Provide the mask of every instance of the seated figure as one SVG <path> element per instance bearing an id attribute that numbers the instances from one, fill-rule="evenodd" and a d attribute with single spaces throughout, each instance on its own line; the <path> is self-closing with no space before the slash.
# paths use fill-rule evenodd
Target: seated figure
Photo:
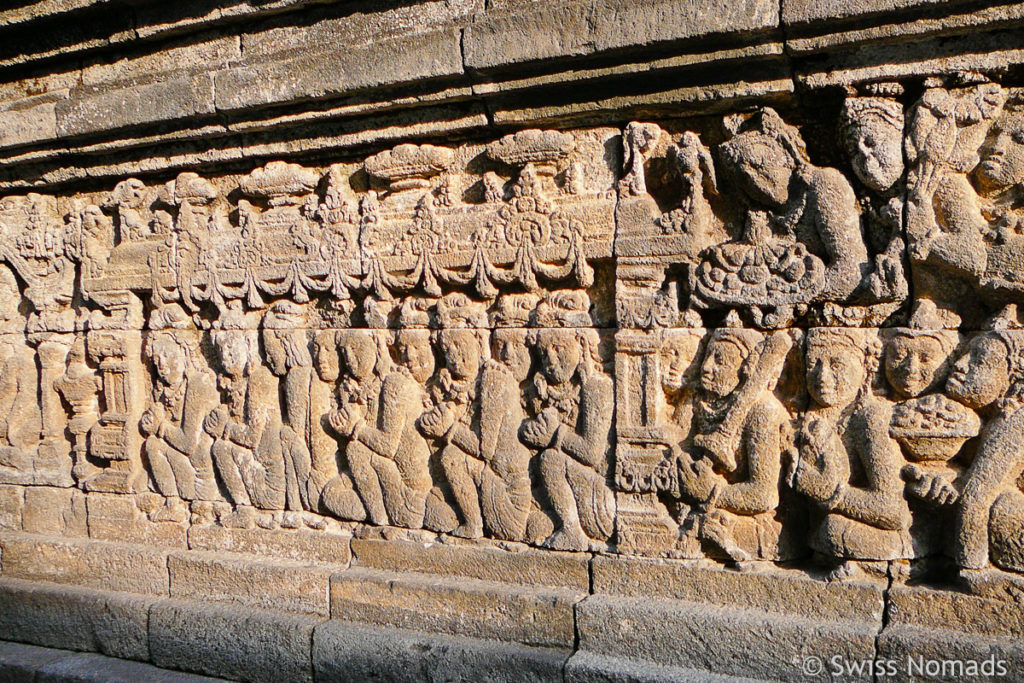
<path id="1" fill-rule="evenodd" d="M 891 403 L 871 394 L 869 386 L 881 348 L 867 331 L 836 328 L 813 328 L 808 334 L 806 350 L 807 386 L 813 404 L 804 416 L 804 426 L 798 437 L 799 455 L 789 478 L 794 488 L 816 504 L 822 517 L 811 537 L 811 546 L 829 563 L 838 565 L 832 570 L 831 579 L 849 578 L 866 570 L 887 572 L 887 561 L 912 558 L 909 511 L 900 474 L 904 461 L 897 442 L 890 436 Z"/>
<path id="2" fill-rule="evenodd" d="M 609 540 L 614 530 L 615 499 L 609 483 L 610 469 L 610 435 L 614 406 L 612 381 L 602 371 L 597 349 L 598 339 L 588 312 L 589 300 L 584 292 L 560 291 L 539 304 L 536 323 L 543 328 L 535 331 L 534 343 L 540 369 L 534 376 L 530 418 L 523 423 L 520 434 L 525 443 L 539 451 L 541 480 L 556 517 L 556 529 L 542 544 L 553 549 L 579 551 L 601 546 Z"/>

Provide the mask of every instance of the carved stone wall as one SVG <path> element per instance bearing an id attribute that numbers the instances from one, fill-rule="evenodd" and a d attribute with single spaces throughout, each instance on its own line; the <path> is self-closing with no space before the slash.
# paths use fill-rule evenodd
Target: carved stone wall
<path id="1" fill-rule="evenodd" d="M 74 583 L 87 589 L 164 596 L 144 605 L 147 653 L 104 643 L 104 654 L 233 678 L 261 679 L 260 665 L 190 657 L 189 599 L 234 603 L 259 612 L 205 614 L 215 632 L 247 624 L 226 647 L 249 653 L 264 627 L 290 663 L 312 653 L 320 676 L 341 675 L 378 636 L 302 622 L 284 637 L 280 613 L 518 643 L 541 670 L 571 653 L 578 676 L 627 671 L 626 661 L 655 662 L 669 679 L 684 668 L 789 679 L 815 674 L 800 663 L 838 654 L 844 663 L 928 656 L 979 660 L 993 653 L 1020 668 L 1024 575 L 1024 207 L 1024 88 L 1013 60 L 940 54 L 915 71 L 908 56 L 877 67 L 828 52 L 872 22 L 861 18 L 828 35 L 800 3 L 788 5 L 791 51 L 807 53 L 788 89 L 773 87 L 773 23 L 753 4 L 726 26 L 761 36 L 766 61 L 743 82 L 753 90 L 670 113 L 651 91 L 587 120 L 568 103 L 551 116 L 523 116 L 512 130 L 413 139 L 361 152 L 333 142 L 309 160 L 271 144 L 251 161 L 226 161 L 222 130 L 209 158 L 158 155 L 141 173 L 120 172 L 139 148 L 99 123 L 73 133 L 68 164 L 44 149 L 32 163 L 12 158 L 0 209 L 0 530 L 0 573 L 15 641 L 92 650 L 24 633 L 25 624 L 49 618 L 21 594 L 39 582 Z M 525 15 L 509 7 L 461 29 L 469 57 L 486 75 L 500 37 Z M 710 653 L 679 641 L 673 623 L 713 637 Z M 596 36 L 608 36 L 603 3 L 580 3 Z M 216 111 L 259 110 L 218 86 Z M 257 69 L 234 65 L 209 78 L 257 83 Z M 939 35 L 956 15 L 923 15 L 915 29 Z M 117 137 L 106 152 L 84 150 L 91 134 Z M 186 131 L 168 125 L 153 138 L 154 150 Z M 494 65 L 493 88 L 521 88 Z M 466 658 L 437 665 L 485 675 Z M 389 641 L 414 650 L 417 636 L 391 634 Z M 757 640 L 764 629 L 779 629 L 781 646 Z M 1020 25 L 1013 8 L 1001 7 L 1002 27 Z M 182 125 L 200 126 L 207 112 L 193 111 Z M 155 120 L 126 122 L 142 135 Z M 654 2 L 631 21 L 652 21 Z M 14 150 L 40 141 L 19 133 Z M 425 84 L 441 73 L 401 76 Z M 609 65 L 610 90 L 623 87 Z"/>

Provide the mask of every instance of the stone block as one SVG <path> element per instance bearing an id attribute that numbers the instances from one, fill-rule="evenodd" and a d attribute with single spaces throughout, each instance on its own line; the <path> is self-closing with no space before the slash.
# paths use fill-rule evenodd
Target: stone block
<path id="1" fill-rule="evenodd" d="M 939 680 L 949 681 L 970 680 L 1019 680 L 1024 672 L 1024 645 L 1019 637 L 994 637 L 990 635 L 970 634 L 955 630 L 932 627 L 921 627 L 896 624 L 887 627 L 878 638 L 877 657 L 892 662 L 893 676 L 884 679 L 900 681 Z"/>
<path id="2" fill-rule="evenodd" d="M 784 25 L 794 25 L 820 22 L 830 24 L 840 20 L 889 12 L 891 13 L 924 8 L 948 9 L 958 4 L 966 4 L 969 0 L 865 0 L 855 3 L 849 3 L 842 0 L 785 0 L 782 4 L 781 19 Z"/>
<path id="3" fill-rule="evenodd" d="M 139 546 L 82 539 L 57 539 L 26 534 L 1 534 L 0 541 L 2 551 L 2 574 L 7 577 L 74 585 L 105 590 L 162 595 L 168 595 L 167 552 Z"/>
<path id="4" fill-rule="evenodd" d="M 618 598 L 598 595 L 586 598 L 576 608 L 580 650 L 608 656 L 737 676 L 782 678 L 788 680 L 801 680 L 801 663 L 806 656 L 826 657 L 840 655 L 848 661 L 872 659 L 879 625 L 868 621 L 847 621 L 833 617 L 827 620 L 813 620 L 798 616 L 731 607 L 714 606 L 660 598 Z"/>
<path id="5" fill-rule="evenodd" d="M 47 647 L 98 652 L 115 657 L 145 661 L 149 659 L 147 628 L 150 607 L 157 599 L 150 597 L 0 577 L 0 632 L 8 639 Z"/>
<path id="6" fill-rule="evenodd" d="M 12 530 L 17 531 L 22 529 L 23 515 L 24 487 L 16 485 L 0 484 L 0 530 Z"/>
<path id="7" fill-rule="evenodd" d="M 55 104 L 51 102 L 42 102 L 33 105 L 8 109 L 0 112 L 0 147 L 8 147 L 52 140 L 56 135 L 56 121 Z"/>
<path id="8" fill-rule="evenodd" d="M 90 537 L 100 540 L 126 542 L 165 547 L 185 548 L 187 544 L 187 529 L 185 525 L 168 522 L 153 523 L 148 520 L 138 507 L 135 496 L 99 493 L 89 493 L 86 497 L 88 532 Z"/>
<path id="9" fill-rule="evenodd" d="M 689 601 L 789 613 L 819 619 L 831 619 L 839 613 L 846 619 L 860 619 L 881 624 L 886 584 L 878 582 L 827 582 L 805 571 L 776 568 L 761 572 L 739 572 L 709 563 L 621 557 L 598 556 L 593 559 L 593 589 L 595 593 L 640 597 L 659 596 Z"/>
<path id="10" fill-rule="evenodd" d="M 0 641 L 0 679 L 8 683 L 35 683 L 37 679 L 37 673 L 47 666 L 60 663 L 62 660 L 77 656 L 73 653 L 68 651 L 5 641 Z"/>
<path id="11" fill-rule="evenodd" d="M 157 666 L 257 683 L 277 683 L 281 681 L 312 681 L 311 648 L 313 628 L 324 621 L 319 618 L 196 601 L 168 600 L 153 606 L 149 622 L 150 650 L 153 662 Z"/>
<path id="12" fill-rule="evenodd" d="M 196 550 L 225 552 L 249 554 L 272 558 L 346 567 L 351 560 L 350 534 L 300 529 L 296 530 L 232 529 L 216 526 L 191 527 L 187 535 L 189 548 Z"/>
<path id="13" fill-rule="evenodd" d="M 23 515 L 23 530 L 34 534 L 72 536 L 84 536 L 88 534 L 86 503 L 86 494 L 75 488 L 66 488 L 34 486 L 25 489 L 25 505 Z"/>
<path id="14" fill-rule="evenodd" d="M 84 86 L 98 86 L 129 82 L 137 83 L 160 74 L 162 79 L 180 77 L 187 70 L 212 71 L 240 58 L 239 37 L 231 35 L 189 44 L 172 46 L 162 50 L 143 54 L 139 56 L 119 59 L 111 63 L 94 64 L 82 69 L 81 82 Z"/>
<path id="15" fill-rule="evenodd" d="M 948 629 L 970 633 L 1000 637 L 1024 637 L 1024 605 L 1020 602 L 996 599 L 964 594 L 950 590 L 937 590 L 925 587 L 895 586 L 889 591 L 889 623 L 923 628 Z"/>
<path id="16" fill-rule="evenodd" d="M 532 3 L 525 7 L 517 7 L 514 11 L 489 13 L 465 28 L 463 43 L 466 67 L 470 69 L 485 70 L 498 68 L 525 62 L 585 55 L 593 51 L 591 28 L 593 10 L 591 2 L 563 1 L 547 3 Z"/>
<path id="17" fill-rule="evenodd" d="M 190 551 L 172 553 L 168 559 L 170 579 L 170 593 L 173 598 L 230 602 L 245 606 L 327 616 L 329 612 L 330 569 L 319 568 L 290 561 L 261 561 L 254 558 Z"/>
<path id="18" fill-rule="evenodd" d="M 187 75 L 142 84 L 110 89 L 87 89 L 72 92 L 70 98 L 56 104 L 56 136 L 62 138 L 120 128 L 180 119 L 214 112 L 213 81 L 208 74 Z"/>
<path id="19" fill-rule="evenodd" d="M 80 653 L 61 657 L 40 668 L 34 681 L 39 683 L 136 683 L 143 681 L 147 683 L 210 683 L 223 680 L 159 668 L 149 664 L 113 658 L 91 653 Z"/>
<path id="20" fill-rule="evenodd" d="M 458 577 L 440 577 L 423 574 L 390 572 L 370 569 L 352 568 L 331 577 L 331 618 L 475 637 L 514 641 L 529 645 L 571 647 L 574 640 L 573 606 L 585 593 L 568 589 L 518 586 Z"/>
<path id="21" fill-rule="evenodd" d="M 656 664 L 650 662 L 607 656 L 581 651 L 574 654 L 566 664 L 564 680 L 568 683 L 658 683 L 670 681 L 674 683 L 755 683 L 761 679 L 716 674 L 709 671 L 689 669 Z"/>
<path id="22" fill-rule="evenodd" d="M 215 73 L 216 93 L 217 110 L 233 110 L 303 99 L 318 98 L 409 82 L 462 74 L 462 60 L 458 31 L 444 30 L 393 39 L 382 39 L 371 44 L 340 51 L 318 52 L 305 52 L 295 57 L 221 70 Z"/>
<path id="23" fill-rule="evenodd" d="M 595 51 L 646 46 L 657 42 L 676 41 L 723 35 L 739 35 L 775 30 L 779 22 L 779 3 L 769 0 L 698 0 L 680 3 L 676 0 L 635 0 L 626 4 L 613 0 L 598 0 L 595 7 L 593 37 Z"/>
<path id="24" fill-rule="evenodd" d="M 470 638 L 346 623 L 332 620 L 316 628 L 313 635 L 313 661 L 317 682 L 372 680 L 414 682 L 443 679 L 447 681 L 485 681 L 497 683 L 560 681 L 569 650 L 529 647 L 523 645 Z"/>
<path id="25" fill-rule="evenodd" d="M 521 548 L 515 551 L 451 544 L 424 543 L 354 538 L 351 543 L 355 562 L 358 566 L 393 571 L 408 571 L 450 576 L 454 575 L 484 580 L 535 586 L 550 586 L 570 588 L 587 591 L 589 587 L 589 555 L 582 553 L 550 552 Z"/>

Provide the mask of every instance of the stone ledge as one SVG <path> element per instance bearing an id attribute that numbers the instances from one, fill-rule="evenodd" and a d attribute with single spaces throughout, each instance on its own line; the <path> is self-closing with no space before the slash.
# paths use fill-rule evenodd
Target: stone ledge
<path id="1" fill-rule="evenodd" d="M 437 679 L 439 672 L 444 672 L 444 680 L 486 681 L 496 683 L 560 681 L 570 650 L 542 648 L 463 637 L 438 635 L 396 628 L 385 628 L 331 621 L 316 628 L 313 634 L 313 664 L 318 683 L 333 681 L 384 680 L 398 682 L 416 682 Z"/>
<path id="2" fill-rule="evenodd" d="M 761 679 L 716 674 L 705 670 L 688 669 L 623 658 L 605 656 L 589 652 L 579 651 L 570 658 L 566 665 L 564 679 L 568 683 L 657 683 L 665 681 L 676 683 L 766 683 Z"/>
<path id="3" fill-rule="evenodd" d="M 523 586 L 458 577 L 443 577 L 411 572 L 393 572 L 361 568 L 352 568 L 331 577 L 331 618 L 473 637 L 511 641 L 540 646 L 571 647 L 575 639 L 573 606 L 586 593 L 572 590 Z"/>
<path id="4" fill-rule="evenodd" d="M 91 653 L 82 653 L 66 650 L 28 645 L 0 640 L 0 678 L 8 683 L 61 683 L 73 681 L 77 683 L 134 683 L 142 681 L 149 683 L 212 683 L 223 680 L 159 668 L 148 664 Z"/>
<path id="5" fill-rule="evenodd" d="M 157 602 L 156 598 L 0 577 L 0 631 L 7 639 L 48 647 L 95 652 L 115 657 L 145 661 L 149 659 L 147 627 L 150 607 Z"/>

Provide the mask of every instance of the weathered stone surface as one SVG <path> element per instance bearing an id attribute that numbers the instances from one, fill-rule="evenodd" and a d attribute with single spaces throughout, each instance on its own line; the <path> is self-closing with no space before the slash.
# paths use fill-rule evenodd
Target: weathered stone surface
<path id="1" fill-rule="evenodd" d="M 188 533 L 188 544 L 191 549 L 197 550 L 239 553 L 332 566 L 347 566 L 351 559 L 350 538 L 349 534 L 317 532 L 306 529 L 291 530 L 239 529 L 212 526 L 200 527 L 193 526 Z"/>
<path id="2" fill-rule="evenodd" d="M 570 590 L 541 587 L 518 586 L 474 579 L 440 577 L 409 572 L 401 573 L 359 568 L 352 568 L 331 577 L 331 614 L 334 618 L 467 636 L 511 641 L 550 647 L 570 647 L 574 640 L 573 606 L 584 594 Z"/>
<path id="3" fill-rule="evenodd" d="M 90 537 L 100 540 L 138 543 L 164 547 L 187 547 L 187 529 L 183 524 L 168 522 L 151 522 L 141 510 L 135 496 L 90 493 L 86 497 L 86 504 L 88 531 Z"/>
<path id="4" fill-rule="evenodd" d="M 134 683 L 141 681 L 156 683 L 212 683 L 223 680 L 163 669 L 148 664 L 117 659 L 96 654 L 77 654 L 69 656 L 65 656 L 37 669 L 37 676 L 34 680 L 40 683 L 63 683 L 71 680 L 77 683 Z"/>
<path id="5" fill-rule="evenodd" d="M 33 581 L 45 581 L 113 591 L 162 595 L 168 595 L 168 564 L 166 551 L 134 545 L 91 541 L 87 539 L 57 539 L 27 534 L 0 534 L 0 548 L 2 552 L 2 572 L 4 576 Z"/>
<path id="6" fill-rule="evenodd" d="M 24 488 L 16 485 L 0 485 L 0 530 L 21 530 L 22 525 L 24 494 Z"/>
<path id="7" fill-rule="evenodd" d="M 616 657 L 610 657 L 584 651 L 578 651 L 566 662 L 564 680 L 568 683 L 658 683 L 664 681 L 673 681 L 680 683 L 752 683 L 760 679 L 715 674 L 711 672 L 653 664 L 649 662 Z"/>
<path id="8" fill-rule="evenodd" d="M 259 610 L 193 601 L 171 600 L 154 605 L 149 620 L 150 651 L 153 663 L 158 666 L 208 675 L 258 682 L 287 681 L 313 681 L 310 653 L 314 626 L 323 623 L 321 619 L 268 610 Z"/>
<path id="9" fill-rule="evenodd" d="M 150 607 L 155 603 L 155 598 L 0 577 L 0 631 L 9 639 L 46 647 L 97 652 L 114 657 L 146 661 L 151 656 L 147 631 Z"/>
<path id="10" fill-rule="evenodd" d="M 443 675 L 446 680 L 484 680 L 504 683 L 560 680 L 569 652 L 565 650 L 532 647 L 471 638 L 431 634 L 397 628 L 383 628 L 346 623 L 332 620 L 316 628 L 313 635 L 313 660 L 317 681 L 380 680 L 397 682 L 431 680 Z"/>
<path id="11" fill-rule="evenodd" d="M 278 561 L 270 562 L 244 556 L 189 552 L 174 552 L 168 558 L 167 567 L 170 574 L 170 596 L 175 598 L 237 603 L 242 606 L 281 610 L 289 612 L 327 616 L 329 612 L 329 580 L 332 570 L 294 562 Z"/>
<path id="12" fill-rule="evenodd" d="M 59 663 L 63 660 L 77 656 L 73 652 L 6 641 L 0 641 L 0 676 L 11 683 L 34 683 L 37 679 L 37 673 L 45 667 Z"/>
<path id="13" fill-rule="evenodd" d="M 886 628 L 878 638 L 878 657 L 892 663 L 894 673 L 889 680 L 907 681 L 922 680 L 988 680 L 1011 679 L 1019 675 L 1021 662 L 1024 655 L 1019 637 L 999 637 L 972 634 L 930 626 L 926 628 L 896 624 Z"/>
<path id="14" fill-rule="evenodd" d="M 881 623 L 884 607 L 884 592 L 888 585 L 882 582 L 839 582 L 822 584 L 819 578 L 805 571 L 778 569 L 761 572 L 741 573 L 708 565 L 700 566 L 693 562 L 598 556 L 593 559 L 593 589 L 595 593 L 637 597 L 660 596 L 693 602 L 788 613 L 814 619 L 830 620 L 839 615 L 846 619 L 856 619 Z"/>
<path id="15" fill-rule="evenodd" d="M 308 54 L 258 65 L 244 66 L 221 71 L 214 74 L 217 110 L 232 110 L 309 98 L 317 98 L 407 82 L 462 74 L 462 64 L 458 33 L 451 31 L 439 31 L 398 39 L 383 39 L 368 46 L 352 48 L 342 52 L 334 51 Z"/>
<path id="16" fill-rule="evenodd" d="M 26 501 L 22 523 L 24 531 L 35 534 L 71 536 L 79 536 L 83 537 L 88 535 L 86 503 L 86 495 L 78 489 L 34 486 L 26 488 L 24 493 Z"/>
<path id="17" fill-rule="evenodd" d="M 376 540 L 355 538 L 351 541 L 356 566 L 393 571 L 406 571 L 448 576 L 456 576 L 514 584 L 562 587 L 585 591 L 589 589 L 589 555 L 577 553 L 548 553 L 521 549 L 510 551 L 461 545 Z"/>
<path id="18" fill-rule="evenodd" d="M 758 677 L 767 672 L 775 672 L 789 680 L 800 680 L 802 659 L 811 656 L 842 656 L 847 662 L 873 658 L 877 624 L 862 621 L 812 620 L 800 616 L 706 605 L 665 599 L 648 599 L 589 596 L 577 606 L 579 646 L 583 651 L 739 676 Z"/>

